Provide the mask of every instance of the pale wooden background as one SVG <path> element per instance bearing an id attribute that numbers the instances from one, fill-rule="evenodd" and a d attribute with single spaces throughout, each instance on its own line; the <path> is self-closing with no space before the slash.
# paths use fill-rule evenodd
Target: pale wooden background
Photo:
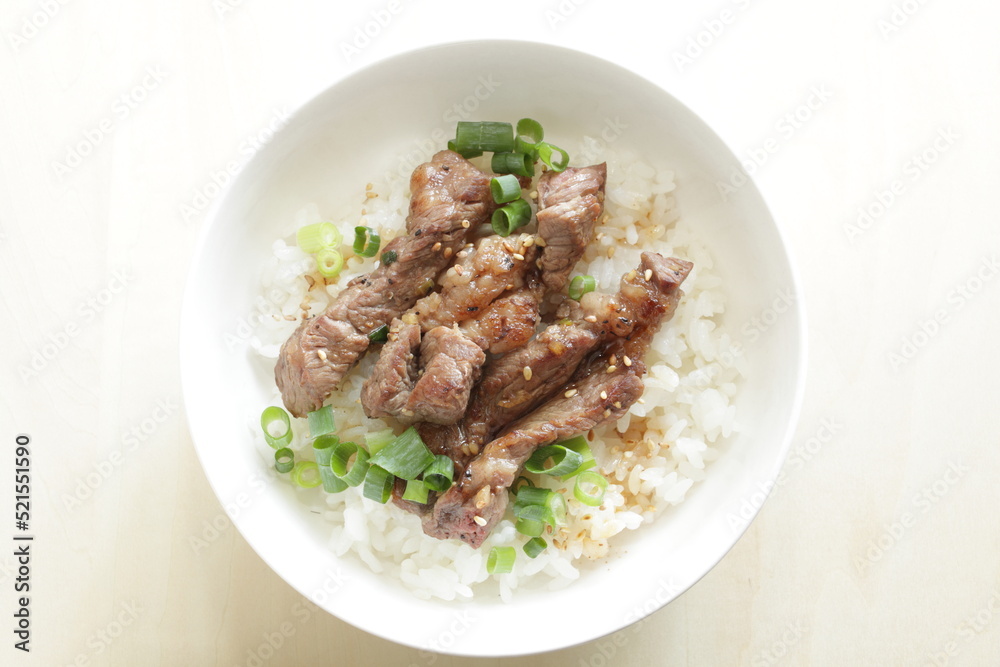
<path id="1" fill-rule="evenodd" d="M 265 634 L 292 628 L 282 647 L 263 665 L 533 665 L 701 665 L 1000 664 L 1000 551 L 997 335 L 1000 330 L 1000 281 L 986 263 L 1000 247 L 995 189 L 1000 178 L 1000 49 L 996 37 L 1000 8 L 983 2 L 725 0 L 709 3 L 584 2 L 492 3 L 369 0 L 353 3 L 185 0 L 176 4 L 105 1 L 8 0 L 0 14 L 0 271 L 2 375 L 0 451 L 12 451 L 16 432 L 34 437 L 33 653 L 17 654 L 5 629 L 0 663 L 14 665 L 252 665 Z M 367 635 L 328 615 L 294 616 L 300 597 L 264 565 L 226 521 L 199 467 L 181 411 L 176 342 L 182 284 L 204 216 L 196 197 L 212 193 L 212 173 L 245 156 L 246 143 L 328 82 L 386 55 L 417 45 L 465 37 L 522 37 L 572 46 L 621 62 L 665 86 L 700 113 L 743 155 L 776 141 L 757 176 L 799 260 L 810 317 L 811 370 L 804 412 L 783 481 L 743 539 L 705 579 L 634 633 L 536 658 L 478 661 L 423 654 Z M 898 180 L 896 200 L 853 243 L 845 227 Z M 372 42 L 348 57 L 342 47 L 373 14 L 398 9 Z M 832 95 L 794 133 L 777 125 L 819 86 Z M 941 310 L 947 320 L 897 369 L 889 357 Z M 925 172 L 906 167 L 948 128 L 954 136 Z M 10 550 L 2 547 L 0 596 L 3 618 L 13 610 Z M 75 168 L 63 169 L 69 148 L 89 139 L 104 134 Z M 0 474 L 2 517 L 10 516 L 12 474 Z M 704 49 L 687 65 L 675 59 L 700 32 Z M 968 299 L 957 291 L 981 269 L 986 279 Z M 91 496 L 70 507 L 66 498 L 77 492 Z M 13 454 L 1 454 L 0 467 L 9 472 Z M 198 551 L 192 535 L 210 538 Z"/>

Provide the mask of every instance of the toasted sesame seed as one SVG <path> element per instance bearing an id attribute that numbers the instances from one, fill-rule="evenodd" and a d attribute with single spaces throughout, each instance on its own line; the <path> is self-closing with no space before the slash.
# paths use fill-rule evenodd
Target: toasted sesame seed
<path id="1" fill-rule="evenodd" d="M 513 247 L 509 242 L 505 241 L 502 243 L 503 246 L 507 252 L 511 253 L 515 252 Z"/>
<path id="2" fill-rule="evenodd" d="M 490 485 L 484 485 L 479 489 L 474 498 L 474 504 L 477 509 L 481 509 L 488 504 L 490 496 Z"/>
<path id="3" fill-rule="evenodd" d="M 411 410 L 407 409 L 404 409 L 401 411 L 404 416 L 410 417 L 414 416 L 415 413 Z"/>
<path id="4" fill-rule="evenodd" d="M 606 372 L 610 374 L 611 373 L 615 372 L 617 370 L 617 366 L 615 365 L 609 365 Z"/>
<path id="5" fill-rule="evenodd" d="M 596 323 L 597 321 L 597 317 L 593 315 L 589 315 L 584 318 L 585 321 L 592 323 Z"/>
<path id="6" fill-rule="evenodd" d="M 373 188 L 373 184 L 369 182 L 370 183 L 367 183 L 365 188 L 367 192 L 368 191 L 371 191 Z"/>
<path id="7" fill-rule="evenodd" d="M 644 273 L 644 278 L 647 282 L 651 279 L 652 275 L 653 274 L 652 269 L 647 269 Z"/>
<path id="8" fill-rule="evenodd" d="M 540 247 L 544 248 L 547 244 L 545 240 L 542 236 L 539 236 L 535 237 L 535 244 Z"/>
<path id="9" fill-rule="evenodd" d="M 366 192 L 366 197 L 370 199 L 377 198 L 379 195 L 377 193 L 371 192 Z"/>
<path id="10" fill-rule="evenodd" d="M 525 259 L 523 254 L 518 253 L 514 253 L 513 256 L 514 259 L 519 261 L 523 261 Z"/>
<path id="11" fill-rule="evenodd" d="M 468 229 L 471 225 L 470 221 L 466 219 L 462 220 L 461 225 L 463 228 Z"/>
<path id="12" fill-rule="evenodd" d="M 602 400 L 607 400 L 608 396 L 607 392 L 605 391 L 601 391 L 600 396 Z"/>
<path id="13" fill-rule="evenodd" d="M 567 398 L 571 398 L 577 394 L 577 390 L 576 389 L 572 389 L 565 392 L 564 395 Z"/>
<path id="14" fill-rule="evenodd" d="M 285 320 L 290 321 L 295 321 L 298 319 L 293 315 L 285 315 L 284 318 Z"/>
<path id="15" fill-rule="evenodd" d="M 456 273 L 460 276 L 464 275 L 464 271 L 461 265 L 456 265 L 453 267 Z"/>
<path id="16" fill-rule="evenodd" d="M 631 358 L 626 355 L 623 358 L 624 363 L 626 367 L 630 367 L 632 364 Z"/>
<path id="17" fill-rule="evenodd" d="M 441 249 L 442 245 L 440 242 L 436 242 L 432 248 L 432 251 L 435 252 L 439 251 Z"/>
<path id="18" fill-rule="evenodd" d="M 537 190 L 534 190 L 530 191 L 529 195 L 531 199 L 537 199 L 538 195 L 538 194 Z"/>
<path id="19" fill-rule="evenodd" d="M 532 369 L 528 366 L 524 366 L 523 369 L 523 376 L 526 381 L 530 381 L 532 377 Z"/>
<path id="20" fill-rule="evenodd" d="M 621 409 L 622 407 L 622 403 L 619 401 L 617 401 L 613 403 L 613 404 L 616 409 Z"/>
<path id="21" fill-rule="evenodd" d="M 603 415 L 605 418 L 610 417 L 611 413 L 612 412 L 608 409 L 605 409 Z"/>
<path id="22" fill-rule="evenodd" d="M 317 353 L 321 360 L 326 361 L 328 357 L 327 352 L 323 349 L 318 349 Z"/>
<path id="23" fill-rule="evenodd" d="M 477 515 L 478 516 L 474 516 L 474 520 L 476 524 L 480 526 L 484 526 L 488 524 L 487 520 L 482 517 Z"/>
<path id="24" fill-rule="evenodd" d="M 603 232 L 601 232 L 596 235 L 595 240 L 599 241 L 603 239 L 605 235 Z"/>
<path id="25" fill-rule="evenodd" d="M 610 219 L 610 215 L 609 213 L 605 213 L 601 219 L 602 224 L 603 223 L 607 223 Z"/>
<path id="26" fill-rule="evenodd" d="M 451 247 L 447 247 L 446 249 L 445 247 L 444 253 L 443 253 L 446 258 L 450 258 L 452 255 L 454 251 Z"/>
<path id="27" fill-rule="evenodd" d="M 635 279 L 637 275 L 637 271 L 633 269 L 627 274 L 626 279 L 627 281 L 631 281 Z"/>
<path id="28" fill-rule="evenodd" d="M 613 258 L 614 254 L 615 254 L 616 248 L 615 246 L 610 246 L 607 251 L 607 256 L 609 259 Z"/>
<path id="29" fill-rule="evenodd" d="M 479 453 L 479 445 L 474 442 L 469 444 L 468 449 L 468 453 L 472 455 L 475 455 Z"/>
<path id="30" fill-rule="evenodd" d="M 645 404 L 645 400 L 642 398 L 637 399 L 637 401 L 638 403 L 643 405 Z"/>
<path id="31" fill-rule="evenodd" d="M 542 265 L 542 262 L 540 258 L 538 260 L 537 258 L 535 263 L 537 268 L 541 269 Z"/>
<path id="32" fill-rule="evenodd" d="M 535 244 L 535 240 L 533 236 L 528 235 L 523 242 L 524 247 L 527 248 L 531 247 Z"/>

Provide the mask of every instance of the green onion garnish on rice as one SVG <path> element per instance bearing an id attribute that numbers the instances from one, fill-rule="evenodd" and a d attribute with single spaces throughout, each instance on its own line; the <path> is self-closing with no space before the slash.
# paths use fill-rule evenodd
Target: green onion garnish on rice
<path id="1" fill-rule="evenodd" d="M 365 257 L 374 257 L 377 253 L 381 243 L 381 239 L 374 229 L 364 226 L 355 227 L 355 238 L 353 244 L 353 249 L 356 254 Z"/>
<path id="2" fill-rule="evenodd" d="M 454 140 L 447 141 L 447 148 L 462 155 L 464 158 L 469 159 L 483 155 L 483 151 L 479 150 L 466 150 L 464 151 L 460 150 Z"/>
<path id="3" fill-rule="evenodd" d="M 556 443 L 581 455 L 583 460 L 579 467 L 573 472 L 564 475 L 560 478 L 566 479 L 594 467 L 596 463 L 586 438 L 584 435 L 579 435 L 572 438 Z"/>
<path id="4" fill-rule="evenodd" d="M 276 471 L 280 473 L 285 473 L 291 471 L 294 465 L 294 452 L 289 448 L 285 447 L 276 450 L 274 454 Z"/>
<path id="5" fill-rule="evenodd" d="M 596 285 L 596 281 L 594 277 L 589 275 L 581 275 L 573 278 L 569 284 L 568 294 L 571 299 L 578 301 L 587 293 L 594 291 Z"/>
<path id="6" fill-rule="evenodd" d="M 490 179 L 490 186 L 492 195 L 495 202 L 499 204 L 509 203 L 521 198 L 521 190 L 519 181 L 513 174 L 508 173 Z"/>
<path id="7" fill-rule="evenodd" d="M 335 449 L 340 443 L 339 438 L 331 434 L 318 436 L 313 442 L 313 449 L 320 476 L 323 484 L 324 490 L 329 493 L 337 493 L 349 488 L 347 484 L 336 476 L 330 466 L 331 460 Z"/>
<path id="8" fill-rule="evenodd" d="M 332 406 L 327 405 L 307 414 L 307 418 L 310 436 L 314 438 L 333 433 L 336 427 Z"/>
<path id="9" fill-rule="evenodd" d="M 408 480 L 402 498 L 405 500 L 425 504 L 428 500 L 429 489 L 422 480 Z"/>
<path id="10" fill-rule="evenodd" d="M 536 147 L 538 151 L 539 157 L 546 166 L 550 169 L 557 172 L 563 171 L 568 167 L 570 160 L 568 153 L 562 149 L 546 142 L 539 142 Z M 559 154 L 558 158 L 554 158 L 556 153 Z"/>
<path id="11" fill-rule="evenodd" d="M 515 528 L 517 532 L 530 537 L 540 537 L 544 532 L 545 522 L 537 520 L 527 519 L 517 519 L 515 523 Z"/>
<path id="12" fill-rule="evenodd" d="M 596 507 L 603 503 L 606 489 L 608 485 L 607 479 L 599 473 L 592 471 L 584 471 L 578 475 L 574 487 L 574 496 L 583 504 Z"/>
<path id="13" fill-rule="evenodd" d="M 289 415 L 283 408 L 276 406 L 269 406 L 263 410 L 260 420 L 261 426 L 265 440 L 271 447 L 277 449 L 285 447 L 291 443 L 293 436 Z"/>
<path id="14" fill-rule="evenodd" d="M 523 550 L 528 557 L 533 559 L 539 555 L 547 547 L 547 543 L 543 538 L 536 536 L 526 542 L 523 547 Z"/>
<path id="15" fill-rule="evenodd" d="M 515 230 L 525 225 L 530 221 L 531 213 L 530 205 L 523 199 L 518 199 L 494 211 L 491 221 L 494 232 L 502 237 L 507 237 Z"/>
<path id="16" fill-rule="evenodd" d="M 457 123 L 455 145 L 456 151 L 463 155 L 477 151 L 486 152 L 510 152 L 514 150 L 514 131 L 510 123 L 484 121 L 480 122 L 469 122 L 461 121 Z"/>
<path id="17" fill-rule="evenodd" d="M 540 123 L 530 118 L 523 118 L 518 121 L 516 128 L 515 151 L 524 153 L 530 156 L 531 161 L 538 159 L 538 154 L 537 145 L 541 142 L 544 137 L 544 131 Z"/>
<path id="18" fill-rule="evenodd" d="M 352 442 L 342 442 L 333 450 L 330 466 L 334 474 L 349 486 L 353 487 L 361 484 L 366 478 L 369 465 L 369 453 L 363 448 Z M 354 462 L 350 463 L 353 456 Z"/>
<path id="19" fill-rule="evenodd" d="M 316 253 L 315 258 L 318 272 L 325 278 L 336 278 L 339 274 L 343 267 L 344 261 L 343 257 L 339 251 L 332 248 L 323 248 Z"/>
<path id="20" fill-rule="evenodd" d="M 448 489 L 452 486 L 454 475 L 454 462 L 448 456 L 442 455 L 436 455 L 434 461 L 423 471 L 423 483 L 429 489 L 440 493 Z"/>
<path id="21" fill-rule="evenodd" d="M 392 442 L 395 438 L 394 431 L 390 428 L 365 434 L 365 441 L 369 452 L 372 456 L 376 455 L 379 451 Z"/>
<path id="22" fill-rule="evenodd" d="M 299 228 L 296 235 L 297 243 L 302 250 L 310 254 L 315 253 L 325 248 L 337 248 L 343 242 L 343 237 L 337 228 L 331 222 L 320 222 Z"/>
<path id="23" fill-rule="evenodd" d="M 525 464 L 525 469 L 530 472 L 538 474 L 546 474 L 554 476 L 568 475 L 578 470 L 584 460 L 581 454 L 560 444 L 544 446 L 535 451 Z"/>
<path id="24" fill-rule="evenodd" d="M 516 558 L 516 553 L 514 547 L 506 546 L 501 547 L 493 547 L 489 553 L 487 561 L 487 572 L 490 574 L 503 574 L 511 572 Z"/>
<path id="25" fill-rule="evenodd" d="M 384 469 L 395 476 L 407 480 L 415 479 L 436 459 L 420 438 L 415 427 L 411 427 L 371 457 L 371 463 Z"/>
<path id="26" fill-rule="evenodd" d="M 318 465 L 313 461 L 299 461 L 294 466 L 291 472 L 291 480 L 297 485 L 303 488 L 313 488 L 320 485 L 322 482 L 319 471 Z"/>
<path id="27" fill-rule="evenodd" d="M 501 174 L 513 174 L 530 178 L 534 176 L 534 162 L 533 158 L 530 154 L 521 152 L 514 152 L 512 153 L 494 153 L 491 160 L 491 170 L 496 173 Z"/>
<path id="28" fill-rule="evenodd" d="M 368 498 L 384 505 L 389 500 L 395 479 L 392 475 L 384 469 L 376 465 L 370 465 L 364 480 L 363 493 L 364 497 Z"/>

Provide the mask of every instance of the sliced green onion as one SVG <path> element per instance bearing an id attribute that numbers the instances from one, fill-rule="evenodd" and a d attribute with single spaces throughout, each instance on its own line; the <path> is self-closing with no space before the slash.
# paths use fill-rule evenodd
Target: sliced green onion
<path id="1" fill-rule="evenodd" d="M 396 476 L 408 480 L 416 479 L 435 459 L 420 437 L 415 427 L 410 427 L 404 433 L 397 437 L 389 444 L 372 456 L 371 463 L 381 467 Z"/>
<path id="2" fill-rule="evenodd" d="M 343 242 L 343 237 L 337 228 L 331 222 L 320 222 L 299 228 L 296 235 L 297 243 L 302 250 L 308 253 L 315 253 L 325 248 L 336 248 Z"/>
<path id="3" fill-rule="evenodd" d="M 596 462 L 585 436 L 581 435 L 558 443 L 557 444 L 576 452 L 581 455 L 583 461 L 576 471 L 562 476 L 562 479 L 566 479 L 595 466 Z"/>
<path id="4" fill-rule="evenodd" d="M 455 146 L 457 151 L 465 156 L 466 152 L 482 151 L 499 152 L 511 152 L 514 148 L 514 134 L 511 123 L 495 122 L 461 122 L 457 123 Z"/>
<path id="5" fill-rule="evenodd" d="M 552 490 L 538 487 L 522 487 L 517 494 L 515 502 L 515 512 L 518 507 L 528 505 L 544 505 L 547 501 L 550 494 L 554 493 Z"/>
<path id="6" fill-rule="evenodd" d="M 517 478 L 511 486 L 510 490 L 516 497 L 522 488 L 534 488 L 535 484 L 528 478 L 522 475 Z"/>
<path id="7" fill-rule="evenodd" d="M 368 469 L 364 482 L 363 493 L 364 497 L 368 498 L 384 505 L 389 500 L 395 480 L 392 474 L 377 465 L 371 465 Z"/>
<path id="8" fill-rule="evenodd" d="M 516 558 L 516 553 L 514 547 L 505 546 L 503 547 L 493 547 L 488 555 L 487 564 L 487 572 L 490 574 L 502 574 L 511 572 Z"/>
<path id="9" fill-rule="evenodd" d="M 593 471 L 584 471 L 578 476 L 574 486 L 574 496 L 582 503 L 589 506 L 598 506 L 602 504 L 604 500 L 605 491 L 608 485 L 607 479 L 602 475 Z M 584 485 L 592 485 L 592 490 L 588 491 Z"/>
<path id="10" fill-rule="evenodd" d="M 525 469 L 532 473 L 559 476 L 568 474 L 577 470 L 583 462 L 583 455 L 562 445 L 555 444 L 546 446 L 539 449 L 531 456 L 525 464 Z M 553 460 L 550 466 L 546 464 L 549 459 Z"/>
<path id="11" fill-rule="evenodd" d="M 534 161 L 530 153 L 518 152 L 513 153 L 494 153 L 491 160 L 491 168 L 493 172 L 500 174 L 514 174 L 530 178 L 534 176 Z"/>
<path id="12" fill-rule="evenodd" d="M 390 428 L 365 434 L 365 440 L 369 453 L 373 456 L 386 446 L 392 442 L 395 438 L 394 431 Z"/>
<path id="13" fill-rule="evenodd" d="M 539 153 L 539 157 L 548 168 L 559 173 L 568 167 L 570 160 L 569 154 L 562 149 L 546 142 L 539 142 L 536 147 Z M 560 154 L 559 159 L 553 159 L 554 152 Z"/>
<path id="14" fill-rule="evenodd" d="M 521 118 L 516 125 L 516 130 L 517 138 L 529 143 L 533 146 L 542 141 L 544 137 L 544 131 L 540 123 L 530 118 Z"/>
<path id="15" fill-rule="evenodd" d="M 388 325 L 382 325 L 368 334 L 368 337 L 371 342 L 384 342 L 388 339 L 389 327 Z"/>
<path id="16" fill-rule="evenodd" d="M 516 176 L 510 173 L 491 178 L 490 185 L 492 195 L 495 202 L 501 204 L 512 202 L 521 198 L 521 191 L 520 184 Z"/>
<path id="17" fill-rule="evenodd" d="M 569 286 L 568 293 L 570 298 L 579 301 L 584 294 L 594 291 L 596 285 L 596 281 L 594 277 L 590 275 L 575 276 L 571 281 Z"/>
<path id="18" fill-rule="evenodd" d="M 324 248 L 316 253 L 315 258 L 318 272 L 325 278 L 334 278 L 338 276 L 343 267 L 344 263 L 343 257 L 339 251 L 332 248 Z"/>
<path id="19" fill-rule="evenodd" d="M 356 254 L 365 257 L 373 257 L 377 254 L 381 241 L 380 237 L 372 228 L 364 226 L 355 227 L 355 237 L 353 245 L 353 249 Z"/>
<path id="20" fill-rule="evenodd" d="M 294 466 L 291 472 L 291 479 L 297 485 L 303 488 L 313 488 L 320 485 L 322 482 L 319 471 L 318 465 L 313 461 L 299 461 Z"/>
<path id="21" fill-rule="evenodd" d="M 396 251 L 392 250 L 388 250 L 383 252 L 380 258 L 381 263 L 385 266 L 388 266 L 395 262 L 398 258 Z"/>
<path id="22" fill-rule="evenodd" d="M 308 413 L 307 417 L 310 435 L 313 439 L 332 433 L 336 427 L 332 406 L 323 406 L 318 410 Z"/>
<path id="23" fill-rule="evenodd" d="M 294 452 L 288 447 L 282 448 L 276 450 L 274 455 L 275 459 L 275 469 L 280 473 L 285 473 L 291 471 L 294 465 Z"/>
<path id="24" fill-rule="evenodd" d="M 429 489 L 440 493 L 450 488 L 453 482 L 454 474 L 454 462 L 448 456 L 442 455 L 434 456 L 433 462 L 423 471 L 423 482 Z"/>
<path id="25" fill-rule="evenodd" d="M 529 504 L 514 508 L 515 516 L 518 520 L 532 522 L 537 522 L 554 526 L 556 523 L 556 518 L 551 509 L 545 505 L 537 504 Z"/>
<path id="26" fill-rule="evenodd" d="M 467 159 L 478 157 L 484 154 L 482 150 L 468 150 L 463 151 L 459 150 L 455 141 L 451 140 L 447 142 L 447 148 L 452 151 L 457 152 Z"/>
<path id="27" fill-rule="evenodd" d="M 517 519 L 515 525 L 515 529 L 520 533 L 529 537 L 539 537 L 544 533 L 545 521 L 526 519 Z"/>
<path id="28" fill-rule="evenodd" d="M 337 493 L 349 488 L 347 484 L 335 475 L 330 466 L 334 450 L 340 442 L 338 438 L 331 434 L 325 434 L 315 439 L 313 443 L 313 449 L 324 489 L 327 493 Z"/>
<path id="29" fill-rule="evenodd" d="M 568 510 L 566 501 L 562 494 L 555 491 L 548 499 L 546 506 L 549 509 L 554 520 L 553 527 L 559 526 L 565 524 Z"/>
<path id="30" fill-rule="evenodd" d="M 285 447 L 292 442 L 293 436 L 288 413 L 282 408 L 277 406 L 269 406 L 262 411 L 260 421 L 265 440 L 274 449 Z"/>
<path id="31" fill-rule="evenodd" d="M 531 217 L 531 211 L 529 203 L 523 199 L 518 199 L 498 209 L 493 213 L 491 222 L 494 232 L 503 237 L 509 236 L 512 232 L 528 223 Z"/>
<path id="32" fill-rule="evenodd" d="M 536 536 L 524 543 L 523 550 L 528 557 L 533 559 L 539 555 L 547 546 L 546 542 L 543 538 Z"/>
<path id="33" fill-rule="evenodd" d="M 370 455 L 365 449 L 352 442 L 342 442 L 334 449 L 330 463 L 330 467 L 335 475 L 351 487 L 358 486 L 365 480 L 368 468 Z M 354 459 L 354 463 L 348 467 L 352 455 Z"/>
<path id="34" fill-rule="evenodd" d="M 422 480 L 408 480 L 402 498 L 409 501 L 425 504 L 428 502 L 429 489 Z"/>

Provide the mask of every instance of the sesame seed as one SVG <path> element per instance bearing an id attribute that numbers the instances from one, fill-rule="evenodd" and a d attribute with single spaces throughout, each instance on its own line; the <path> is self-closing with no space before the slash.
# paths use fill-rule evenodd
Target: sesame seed
<path id="1" fill-rule="evenodd" d="M 637 399 L 637 401 L 638 403 L 643 405 L 645 404 L 645 400 L 642 398 Z"/>
<path id="2" fill-rule="evenodd" d="M 630 367 L 632 364 L 631 360 L 627 355 L 622 358 L 626 367 Z"/>
<path id="3" fill-rule="evenodd" d="M 453 267 L 456 273 L 460 276 L 464 275 L 464 271 L 461 265 L 456 265 Z"/>
<path id="4" fill-rule="evenodd" d="M 597 234 L 595 240 L 599 241 L 603 239 L 605 235 L 603 232 L 601 232 Z"/>
<path id="5" fill-rule="evenodd" d="M 479 445 L 473 442 L 468 447 L 468 453 L 472 455 L 475 455 L 479 453 Z"/>
<path id="6" fill-rule="evenodd" d="M 432 248 L 432 251 L 435 252 L 439 251 L 441 249 L 442 245 L 440 242 L 436 242 Z"/>
<path id="7" fill-rule="evenodd" d="M 454 251 L 451 247 L 447 247 L 446 249 L 445 247 L 444 253 L 443 253 L 446 258 L 450 258 L 452 255 Z"/>
<path id="8" fill-rule="evenodd" d="M 415 413 L 411 410 L 407 409 L 404 409 L 401 411 L 404 416 L 410 417 L 414 416 Z"/>
<path id="9" fill-rule="evenodd" d="M 514 253 L 512 257 L 516 260 L 522 261 L 525 259 L 523 254 L 518 253 Z"/>
<path id="10" fill-rule="evenodd" d="M 606 372 L 610 374 L 611 373 L 615 372 L 617 370 L 617 366 L 615 365 L 609 365 Z"/>
<path id="11" fill-rule="evenodd" d="M 626 279 L 627 281 L 631 281 L 635 279 L 637 275 L 637 271 L 633 269 L 627 274 Z"/>
<path id="12" fill-rule="evenodd" d="M 369 182 L 370 183 L 367 183 L 365 188 L 367 192 L 368 191 L 371 191 L 373 188 L 373 184 Z"/>
<path id="13" fill-rule="evenodd" d="M 610 364 L 613 365 L 617 364 L 617 356 L 613 352 L 610 358 Z"/>
<path id="14" fill-rule="evenodd" d="M 608 409 L 605 409 L 603 415 L 605 418 L 610 417 L 611 413 L 612 412 Z"/>
<path id="15" fill-rule="evenodd" d="M 622 407 L 622 403 L 619 401 L 617 401 L 613 403 L 613 404 L 616 409 L 621 409 Z"/>
<path id="16" fill-rule="evenodd" d="M 470 221 L 466 219 L 462 220 L 461 225 L 463 228 L 468 229 L 471 225 Z"/>
<path id="17" fill-rule="evenodd" d="M 482 526 L 486 526 L 488 522 L 487 521 L 487 520 L 482 517 L 477 515 L 478 516 L 474 516 L 474 520 L 477 525 Z"/>
<path id="18" fill-rule="evenodd" d="M 529 235 L 523 242 L 524 248 L 528 248 L 534 245 L 535 241 L 534 237 L 533 237 Z"/>
<path id="19" fill-rule="evenodd" d="M 532 369 L 528 366 L 524 366 L 523 369 L 523 376 L 526 381 L 530 381 L 532 377 Z"/>
<path id="20" fill-rule="evenodd" d="M 616 248 L 615 246 L 610 246 L 607 251 L 607 256 L 609 259 L 613 258 L 614 254 L 615 254 Z"/>
<path id="21" fill-rule="evenodd" d="M 542 236 L 537 236 L 535 239 L 535 244 L 540 247 L 544 248 L 547 244 L 545 240 Z"/>
<path id="22" fill-rule="evenodd" d="M 319 357 L 321 360 L 326 361 L 328 357 L 327 352 L 323 349 L 319 349 L 317 353 Z"/>
<path id="23" fill-rule="evenodd" d="M 609 213 L 605 213 L 601 219 L 602 224 L 603 223 L 607 223 L 610 219 L 610 215 Z"/>
<path id="24" fill-rule="evenodd" d="M 502 243 L 503 246 L 507 252 L 511 253 L 515 252 L 513 247 L 509 242 L 505 241 Z"/>
<path id="25" fill-rule="evenodd" d="M 608 396 L 607 392 L 605 391 L 601 391 L 600 396 L 602 400 L 607 400 Z"/>
<path id="26" fill-rule="evenodd" d="M 564 395 L 567 398 L 571 398 L 577 394 L 577 390 L 576 389 L 572 389 L 565 392 Z"/>
<path id="27" fill-rule="evenodd" d="M 288 321 L 296 321 L 297 318 L 293 315 L 284 315 L 284 319 Z"/>
<path id="28" fill-rule="evenodd" d="M 592 323 L 596 323 L 597 321 L 597 317 L 593 315 L 590 315 L 585 317 L 585 321 Z"/>
<path id="29" fill-rule="evenodd" d="M 537 199 L 538 195 L 538 194 L 537 190 L 534 190 L 530 192 L 529 195 L 531 199 Z"/>
<path id="30" fill-rule="evenodd" d="M 653 273 L 651 269 L 647 269 L 644 273 L 644 279 L 648 282 L 651 278 Z"/>
<path id="31" fill-rule="evenodd" d="M 370 199 L 377 198 L 379 195 L 377 193 L 371 192 L 366 192 L 366 197 Z"/>

